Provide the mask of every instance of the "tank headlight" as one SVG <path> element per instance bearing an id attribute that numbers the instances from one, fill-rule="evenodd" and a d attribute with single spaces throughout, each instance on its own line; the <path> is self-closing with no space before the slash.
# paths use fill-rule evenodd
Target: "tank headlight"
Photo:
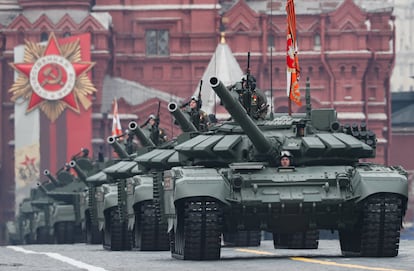
<path id="1" fill-rule="evenodd" d="M 337 177 L 337 181 L 339 185 L 340 188 L 344 188 L 349 186 L 350 182 L 349 178 L 347 176 L 339 175 Z"/>
<path id="2" fill-rule="evenodd" d="M 241 176 L 235 176 L 232 180 L 234 190 L 240 190 L 242 185 L 243 180 Z"/>

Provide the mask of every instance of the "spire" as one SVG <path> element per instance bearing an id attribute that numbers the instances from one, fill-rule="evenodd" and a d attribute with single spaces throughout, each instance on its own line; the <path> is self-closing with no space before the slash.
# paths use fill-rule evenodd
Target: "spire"
<path id="1" fill-rule="evenodd" d="M 220 42 L 221 44 L 225 44 L 226 43 L 225 36 L 225 32 L 222 32 L 220 33 L 221 37 Z"/>
<path id="2" fill-rule="evenodd" d="M 218 105 L 219 99 L 209 85 L 210 77 L 215 76 L 219 78 L 226 86 L 230 85 L 240 80 L 243 74 L 243 72 L 239 64 L 233 54 L 228 44 L 224 42 L 222 36 L 222 41 L 218 44 L 214 53 L 201 79 L 204 83 L 201 88 L 202 110 L 209 114 L 215 113 L 216 103 Z M 200 91 L 200 82 L 196 88 L 193 95 L 197 96 Z"/>

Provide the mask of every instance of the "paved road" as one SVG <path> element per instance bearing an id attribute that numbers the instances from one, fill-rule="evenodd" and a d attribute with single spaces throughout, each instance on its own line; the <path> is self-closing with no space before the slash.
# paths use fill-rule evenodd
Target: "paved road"
<path id="1" fill-rule="evenodd" d="M 0 247 L 0 270 L 38 271 L 75 271 L 79 270 L 98 271 L 106 271 L 159 270 L 165 271 L 208 270 L 242 271 L 246 270 L 263 271 L 273 270 L 294 271 L 300 270 L 309 271 L 346 271 L 353 270 L 394 271 L 414 271 L 414 240 L 405 239 L 400 244 L 399 257 L 389 258 L 346 258 L 341 256 L 338 240 L 320 240 L 319 250 L 300 250 L 274 249 L 272 241 L 262 241 L 261 247 L 237 248 L 224 247 L 222 251 L 221 259 L 217 261 L 183 261 L 171 258 L 170 252 L 149 252 L 127 251 L 123 252 L 105 251 L 101 245 L 88 245 L 84 244 L 66 245 L 42 245 L 8 246 Z"/>

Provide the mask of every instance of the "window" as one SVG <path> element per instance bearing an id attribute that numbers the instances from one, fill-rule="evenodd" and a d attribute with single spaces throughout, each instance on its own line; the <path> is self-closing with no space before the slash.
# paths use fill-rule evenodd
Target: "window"
<path id="1" fill-rule="evenodd" d="M 275 38 L 273 34 L 269 34 L 268 37 L 268 45 L 267 45 L 269 52 L 272 48 L 273 51 L 275 48 Z"/>
<path id="2" fill-rule="evenodd" d="M 151 56 L 168 56 L 169 54 L 169 34 L 168 30 L 147 30 L 146 33 L 146 55 Z"/>
<path id="3" fill-rule="evenodd" d="M 319 34 L 315 34 L 314 39 L 314 50 L 320 50 L 321 46 L 321 39 Z"/>

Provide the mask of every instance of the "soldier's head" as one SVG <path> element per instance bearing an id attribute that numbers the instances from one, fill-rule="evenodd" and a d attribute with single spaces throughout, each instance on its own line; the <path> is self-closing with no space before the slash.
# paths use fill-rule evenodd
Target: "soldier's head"
<path id="1" fill-rule="evenodd" d="M 154 114 L 150 114 L 148 118 L 149 121 L 147 122 L 151 125 L 154 125 L 156 121 L 156 116 Z"/>
<path id="2" fill-rule="evenodd" d="M 198 98 L 196 96 L 192 96 L 189 103 L 190 108 L 193 109 L 197 108 L 198 104 Z"/>
<path id="3" fill-rule="evenodd" d="M 292 160 L 292 156 L 290 152 L 288 151 L 282 151 L 280 155 L 280 166 L 283 167 L 287 167 L 291 166 Z"/>
<path id="4" fill-rule="evenodd" d="M 255 77 L 251 75 L 247 76 L 248 75 L 243 75 L 241 80 L 243 88 L 246 88 L 250 86 L 251 89 L 250 90 L 252 91 L 256 89 L 256 81 Z"/>

